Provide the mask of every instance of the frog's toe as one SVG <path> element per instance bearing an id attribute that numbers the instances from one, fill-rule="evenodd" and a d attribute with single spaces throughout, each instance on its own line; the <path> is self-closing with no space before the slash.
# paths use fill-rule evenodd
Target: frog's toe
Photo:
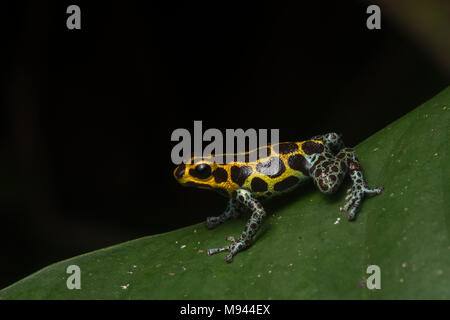
<path id="1" fill-rule="evenodd" d="M 350 189 L 350 191 L 346 197 L 345 200 L 344 206 L 340 207 L 340 211 L 348 211 L 351 207 L 351 209 L 348 215 L 348 220 L 353 220 L 355 217 L 363 197 L 364 193 L 356 189 Z"/>
<path id="2" fill-rule="evenodd" d="M 230 246 L 225 246 L 227 247 L 219 248 L 215 248 L 207 249 L 207 251 L 206 251 L 208 256 L 210 256 L 214 254 L 223 252 L 228 251 L 230 251 Z"/>
<path id="3" fill-rule="evenodd" d="M 361 200 L 362 202 L 362 197 L 359 197 L 353 202 L 353 206 L 348 215 L 347 218 L 350 221 L 355 219 L 356 215 L 357 212 L 360 206 Z"/>
<path id="4" fill-rule="evenodd" d="M 365 186 L 359 186 L 351 188 L 347 191 L 347 195 L 345 199 L 345 205 L 339 209 L 342 211 L 348 211 L 351 207 L 351 209 L 348 215 L 348 220 L 354 220 L 358 211 L 365 194 L 379 194 L 383 192 L 383 187 L 369 188 Z"/>
<path id="5" fill-rule="evenodd" d="M 345 201 L 347 201 L 352 200 L 350 199 L 354 196 L 350 193 L 346 195 L 348 196 L 345 197 Z"/>
<path id="6" fill-rule="evenodd" d="M 231 244 L 222 248 L 217 248 L 207 249 L 207 255 L 210 256 L 214 254 L 223 252 L 227 251 L 228 252 L 232 252 L 236 242 L 235 238 L 233 236 L 229 236 L 225 239 L 230 242 L 231 242 Z"/>
<path id="7" fill-rule="evenodd" d="M 231 263 L 233 259 L 233 253 L 232 255 L 231 253 L 227 255 L 225 259 L 225 260 L 227 263 Z"/>
<path id="8" fill-rule="evenodd" d="M 211 255 L 227 251 L 229 254 L 225 257 L 225 261 L 228 263 L 232 262 L 234 256 L 239 252 L 247 247 L 248 247 L 248 243 L 244 242 L 246 241 L 236 240 L 234 237 L 230 236 L 226 239 L 232 243 L 224 248 L 207 249 L 207 255 Z"/>
<path id="9" fill-rule="evenodd" d="M 384 188 L 382 187 L 369 188 L 365 187 L 364 190 L 365 193 L 372 194 L 381 194 L 384 190 Z"/>
<path id="10" fill-rule="evenodd" d="M 232 262 L 234 256 L 238 253 L 244 249 L 248 247 L 248 243 L 239 240 L 237 241 L 234 240 L 234 237 L 233 239 L 233 243 L 229 246 L 230 248 L 230 253 L 226 256 L 225 261 L 228 263 Z"/>
<path id="11" fill-rule="evenodd" d="M 345 201 L 344 206 L 340 207 L 340 211 L 348 211 L 348 210 L 353 204 L 356 200 L 356 196 L 353 194 L 349 194 L 345 199 L 346 203 Z"/>
<path id="12" fill-rule="evenodd" d="M 219 223 L 216 220 L 218 219 L 215 217 L 208 217 L 205 222 L 205 227 L 208 229 L 212 229 L 216 227 Z"/>
<path id="13" fill-rule="evenodd" d="M 352 197 L 351 199 L 344 204 L 344 206 L 340 207 L 340 211 L 348 211 L 348 210 L 352 205 L 354 200 L 353 199 Z"/>

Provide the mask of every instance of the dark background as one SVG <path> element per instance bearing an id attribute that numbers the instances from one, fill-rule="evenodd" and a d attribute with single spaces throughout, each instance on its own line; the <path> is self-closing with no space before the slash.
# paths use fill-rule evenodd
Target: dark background
<path id="1" fill-rule="evenodd" d="M 401 28 L 382 11 L 382 30 L 366 29 L 367 2 L 357 1 L 228 2 L 218 1 L 153 2 L 95 1 L 22 1 L 2 5 L 2 61 L 0 163 L 0 289 L 51 263 L 93 250 L 140 237 L 168 231 L 202 221 L 209 215 L 221 213 L 226 203 L 219 195 L 203 190 L 181 188 L 172 177 L 171 149 L 175 144 L 170 139 L 172 131 L 181 127 L 193 131 L 193 120 L 203 120 L 203 128 L 279 128 L 281 141 L 306 139 L 313 135 L 334 131 L 343 133 L 347 145 L 355 145 L 430 98 L 448 85 L 449 76 L 445 69 L 415 37 Z M 66 9 L 72 3 L 81 7 L 81 30 L 68 30 Z"/>

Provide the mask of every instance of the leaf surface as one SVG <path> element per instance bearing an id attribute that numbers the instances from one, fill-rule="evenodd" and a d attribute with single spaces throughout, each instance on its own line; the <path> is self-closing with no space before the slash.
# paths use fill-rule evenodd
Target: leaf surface
<path id="1" fill-rule="evenodd" d="M 267 217 L 253 246 L 237 255 L 231 265 L 224 262 L 225 254 L 206 256 L 206 248 L 224 246 L 228 235 L 239 236 L 246 222 L 248 214 L 227 222 L 213 230 L 206 230 L 202 223 L 163 234 L 145 237 L 72 258 L 49 266 L 0 291 L 0 299 L 450 299 L 450 214 L 449 191 L 450 171 L 449 160 L 450 88 L 438 95 L 361 143 L 356 149 L 366 177 L 370 186 L 383 186 L 385 190 L 383 194 L 365 199 L 355 222 L 347 222 L 345 213 L 338 210 L 344 201 L 348 180 L 334 196 L 325 196 L 310 186 L 302 187 L 290 194 L 266 205 Z M 66 283 L 67 277 L 66 268 L 74 264 L 81 268 L 81 290 L 68 290 Z M 368 265 L 378 265 L 381 271 L 381 290 L 368 290 L 365 280 L 371 275 L 366 272 Z"/>

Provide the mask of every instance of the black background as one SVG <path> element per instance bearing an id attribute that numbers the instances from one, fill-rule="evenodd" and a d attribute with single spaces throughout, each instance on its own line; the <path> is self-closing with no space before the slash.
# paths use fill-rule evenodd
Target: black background
<path id="1" fill-rule="evenodd" d="M 171 149 L 176 144 L 170 141 L 172 130 L 183 127 L 193 132 L 193 120 L 203 120 L 203 128 L 279 128 L 281 141 L 302 140 L 317 134 L 335 131 L 343 133 L 347 145 L 355 145 L 430 98 L 448 85 L 448 76 L 410 34 L 406 34 L 382 14 L 382 30 L 367 30 L 367 3 L 356 1 L 301 1 L 283 2 L 211 1 L 159 2 L 103 1 L 21 1 L 2 5 L 2 51 L 7 56 L 1 60 L 2 77 L 0 187 L 0 289 L 51 263 L 99 248 L 144 236 L 167 231 L 203 221 L 208 216 L 221 213 L 226 203 L 219 195 L 203 190 L 181 188 L 172 177 Z M 66 9 L 72 3 L 81 7 L 81 30 L 68 30 Z"/>

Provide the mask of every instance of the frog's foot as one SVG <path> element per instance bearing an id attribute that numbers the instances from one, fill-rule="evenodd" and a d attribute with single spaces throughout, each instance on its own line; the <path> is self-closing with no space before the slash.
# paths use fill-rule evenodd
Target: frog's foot
<path id="1" fill-rule="evenodd" d="M 221 215 L 208 217 L 205 222 L 205 224 L 206 228 L 211 229 L 233 217 L 235 217 L 239 216 L 240 212 L 238 209 L 238 206 L 235 199 L 230 199 L 226 210 Z"/>
<path id="2" fill-rule="evenodd" d="M 228 238 L 227 236 L 227 241 L 231 242 L 231 244 L 222 248 L 219 248 L 207 249 L 207 255 L 210 256 L 217 253 L 226 252 L 224 251 L 229 252 L 225 259 L 226 262 L 231 263 L 233 259 L 233 255 L 234 256 L 240 251 L 244 249 L 249 246 L 245 242 L 239 239 L 235 241 L 235 237 L 229 236 Z"/>
<path id="3" fill-rule="evenodd" d="M 352 207 L 348 215 L 348 220 L 354 220 L 357 212 L 363 199 L 365 194 L 379 194 L 383 191 L 383 187 L 369 188 L 363 185 L 356 185 L 351 188 L 347 190 L 347 195 L 345 199 L 346 201 L 343 207 L 340 208 L 340 211 L 347 211 Z"/>
<path id="4" fill-rule="evenodd" d="M 205 222 L 205 227 L 208 229 L 212 229 L 214 228 L 221 223 L 218 217 L 207 217 L 206 221 Z"/>

